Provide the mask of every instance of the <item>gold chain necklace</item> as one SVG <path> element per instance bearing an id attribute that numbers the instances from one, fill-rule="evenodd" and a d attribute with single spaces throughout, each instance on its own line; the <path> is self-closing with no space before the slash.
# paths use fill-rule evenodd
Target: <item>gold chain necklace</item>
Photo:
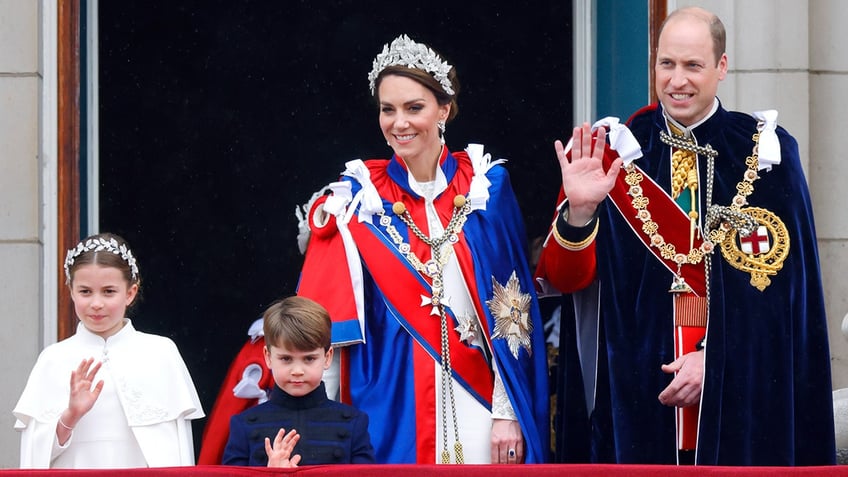
<path id="1" fill-rule="evenodd" d="M 679 273 L 684 264 L 697 264 L 714 251 L 715 243 L 721 243 L 732 228 L 739 228 L 745 236 L 745 230 L 752 219 L 740 211 L 741 207 L 747 204 L 747 198 L 754 190 L 753 184 L 759 177 L 757 173 L 758 165 L 758 149 L 759 133 L 755 133 L 752 138 L 755 144 L 751 155 L 746 158 L 746 169 L 742 181 L 738 182 L 736 188 L 737 192 L 729 207 L 715 206 L 711 204 L 712 200 L 714 171 L 714 158 L 719 154 L 710 146 L 698 146 L 682 138 L 670 135 L 661 130 L 660 135 L 661 140 L 670 146 L 689 150 L 707 156 L 707 215 L 704 226 L 707 233 L 699 247 L 691 247 L 687 254 L 678 252 L 674 244 L 666 242 L 664 237 L 659 232 L 659 224 L 653 220 L 648 208 L 649 199 L 643 195 L 641 184 L 645 176 L 631 163 L 625 167 L 625 182 L 630 186 L 627 194 L 632 197 L 631 204 L 642 224 L 642 230 L 649 238 L 650 246 L 659 249 L 661 257 L 677 264 L 677 271 L 671 291 L 676 292 L 690 291 Z"/>
<path id="2" fill-rule="evenodd" d="M 662 258 L 674 261 L 679 267 L 686 263 L 695 264 L 700 263 L 705 254 L 711 253 L 713 249 L 713 242 L 705 239 L 699 247 L 691 247 L 688 253 L 678 253 L 674 244 L 666 242 L 664 237 L 659 232 L 659 224 L 652 219 L 652 215 L 648 209 L 649 199 L 643 195 L 643 190 L 640 184 L 644 179 L 644 174 L 631 163 L 625 167 L 626 174 L 625 181 L 629 186 L 628 195 L 632 197 L 631 204 L 637 213 L 637 217 L 642 223 L 642 230 L 650 239 L 650 246 L 659 249 Z"/>
<path id="3" fill-rule="evenodd" d="M 459 435 L 456 413 L 456 406 L 451 377 L 452 372 L 447 317 L 444 308 L 444 291 L 443 268 L 447 263 L 453 249 L 452 245 L 458 242 L 458 235 L 461 231 L 471 210 L 465 196 L 457 195 L 454 199 L 454 206 L 451 218 L 443 234 L 436 238 L 431 238 L 424 234 L 414 222 L 410 213 L 402 202 L 395 202 L 392 207 L 393 213 L 406 224 L 412 233 L 431 248 L 431 259 L 424 263 L 418 258 L 391 222 L 391 218 L 379 212 L 380 222 L 401 253 L 415 269 L 431 278 L 432 295 L 428 303 L 433 307 L 431 313 L 440 316 L 441 347 L 441 396 L 442 410 L 447 409 L 447 400 L 449 396 L 455 441 L 454 448 L 457 464 L 464 464 L 463 450 Z M 450 453 L 447 446 L 448 439 L 447 434 L 448 430 L 447 415 L 442 411 L 443 449 L 441 455 L 441 463 L 446 464 L 450 463 Z M 442 248 L 446 243 L 450 245 L 443 253 Z"/>
<path id="4" fill-rule="evenodd" d="M 759 163 L 758 157 L 759 131 L 751 136 L 754 143 L 751 155 L 747 156 L 745 161 L 747 168 L 743 175 L 743 180 L 737 183 L 736 187 L 737 193 L 733 198 L 729 206 L 710 206 L 708 210 L 705 225 L 708 235 L 713 243 L 722 243 L 731 229 L 737 229 L 743 237 L 751 234 L 757 225 L 756 219 L 741 211 L 742 207 L 748 205 L 747 198 L 754 190 L 753 184 L 759 177 L 758 173 Z"/>

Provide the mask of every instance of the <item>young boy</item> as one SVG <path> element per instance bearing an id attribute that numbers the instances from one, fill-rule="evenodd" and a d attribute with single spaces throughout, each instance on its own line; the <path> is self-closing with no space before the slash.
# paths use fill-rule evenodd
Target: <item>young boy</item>
<path id="1" fill-rule="evenodd" d="M 376 462 L 368 430 L 368 415 L 354 408 L 328 399 L 322 379 L 323 373 L 331 364 L 334 351 L 331 345 L 331 323 L 328 312 L 319 304 L 307 298 L 292 296 L 275 303 L 264 312 L 265 359 L 276 383 L 268 401 L 231 417 L 229 438 L 223 453 L 223 465 L 285 467 L 301 465 L 359 463 L 366 464 Z"/>

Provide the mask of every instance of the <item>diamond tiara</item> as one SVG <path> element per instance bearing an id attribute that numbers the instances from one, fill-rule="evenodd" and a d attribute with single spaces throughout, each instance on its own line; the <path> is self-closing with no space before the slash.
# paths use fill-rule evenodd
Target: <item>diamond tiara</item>
<path id="1" fill-rule="evenodd" d="M 116 255 L 120 255 L 122 259 L 126 261 L 130 267 L 132 280 L 137 280 L 139 272 L 136 261 L 128 247 L 124 244 L 119 245 L 116 239 L 113 238 L 109 239 L 98 237 L 88 239 L 77 244 L 78 245 L 68 251 L 64 264 L 64 269 L 67 281 L 70 283 L 70 268 L 73 264 L 78 256 L 85 252 L 93 251 L 98 252 L 103 251 L 112 253 Z"/>
<path id="2" fill-rule="evenodd" d="M 375 83 L 378 76 L 386 67 L 398 65 L 423 70 L 433 75 L 447 94 L 454 95 L 455 93 L 448 75 L 453 66 L 443 60 L 430 48 L 423 44 L 415 42 L 404 34 L 395 39 L 389 44 L 384 45 L 382 52 L 374 59 L 372 69 L 368 76 L 371 93 L 375 94 Z"/>

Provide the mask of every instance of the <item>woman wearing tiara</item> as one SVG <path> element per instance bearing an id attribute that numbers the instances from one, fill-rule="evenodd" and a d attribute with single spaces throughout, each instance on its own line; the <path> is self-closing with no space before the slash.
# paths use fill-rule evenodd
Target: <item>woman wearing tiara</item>
<path id="1" fill-rule="evenodd" d="M 546 354 L 541 320 L 528 266 L 524 225 L 502 160 L 492 160 L 480 144 L 472 144 L 462 151 L 450 151 L 445 143 L 445 125 L 456 116 L 458 86 L 455 69 L 430 48 L 403 35 L 383 47 L 368 77 L 372 94 L 379 106 L 379 126 L 394 155 L 388 160 L 349 161 L 340 181 L 331 184 L 304 208 L 302 229 L 310 232 L 298 293 L 324 304 L 333 318 L 333 345 L 340 349 L 339 373 L 324 376 L 329 388 L 339 388 L 341 398 L 368 413 L 378 463 L 539 463 L 547 461 L 549 435 Z"/>

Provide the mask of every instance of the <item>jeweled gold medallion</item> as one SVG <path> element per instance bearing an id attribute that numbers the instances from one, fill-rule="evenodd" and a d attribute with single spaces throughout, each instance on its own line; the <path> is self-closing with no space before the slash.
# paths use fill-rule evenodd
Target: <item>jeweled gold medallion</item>
<path id="1" fill-rule="evenodd" d="M 751 275 L 750 284 L 761 291 L 765 290 L 771 283 L 769 276 L 775 275 L 781 270 L 790 248 L 790 238 L 785 224 L 773 213 L 765 209 L 754 207 L 749 207 L 738 210 L 754 218 L 759 225 L 747 236 L 743 238 L 736 229 L 728 230 L 721 244 L 721 251 L 724 258 L 730 265 Z"/>
<path id="2" fill-rule="evenodd" d="M 504 287 L 492 276 L 493 290 L 493 297 L 486 302 L 495 320 L 493 339 L 505 339 L 512 354 L 517 360 L 521 346 L 525 348 L 528 354 L 532 354 L 530 334 L 533 328 L 529 313 L 531 301 L 531 295 L 527 293 L 522 293 L 519 281 L 514 270 Z"/>

